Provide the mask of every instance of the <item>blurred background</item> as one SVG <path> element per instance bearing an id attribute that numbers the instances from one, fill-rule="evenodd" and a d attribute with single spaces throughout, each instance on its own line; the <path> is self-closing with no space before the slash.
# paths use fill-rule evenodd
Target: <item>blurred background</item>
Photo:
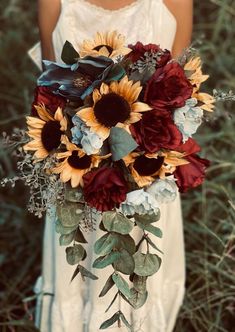
<path id="1" fill-rule="evenodd" d="M 201 187 L 182 196 L 187 267 L 187 289 L 184 303 L 174 332 L 235 332 L 235 191 L 235 133 L 234 102 L 217 103 L 217 110 L 204 126 L 202 126 L 196 138 L 203 147 L 202 156 L 212 160 L 205 183 Z M 33 287 L 41 268 L 41 247 L 43 232 L 43 220 L 38 219 L 27 213 L 28 191 L 21 182 L 14 189 L 9 186 L 0 190 L 0 332 L 37 331 L 33 325 L 33 317 L 35 306 Z M 34 86 L 39 72 L 27 55 L 27 51 L 39 38 L 36 23 L 36 1 L 28 0 L 0 0 L 0 131 L 10 133 L 13 127 L 24 127 L 24 116 L 30 112 Z M 235 89 L 235 0 L 195 0 L 195 14 L 194 36 L 195 46 L 199 48 L 205 64 L 204 70 L 211 75 L 204 87 L 210 93 L 215 88 L 227 91 Z M 0 178 L 15 176 L 16 172 L 15 162 L 11 151 L 0 146 Z"/>

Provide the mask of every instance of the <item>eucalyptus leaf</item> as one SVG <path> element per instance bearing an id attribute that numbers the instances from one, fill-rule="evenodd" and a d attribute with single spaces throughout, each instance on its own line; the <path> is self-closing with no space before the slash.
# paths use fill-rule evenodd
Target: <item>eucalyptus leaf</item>
<path id="1" fill-rule="evenodd" d="M 68 234 L 64 234 L 60 236 L 59 240 L 60 246 L 67 246 L 73 241 L 75 234 L 76 231 L 71 232 L 73 233 Z"/>
<path id="2" fill-rule="evenodd" d="M 76 242 L 83 243 L 88 243 L 84 236 L 82 232 L 79 228 L 79 226 L 76 230 L 74 237 L 74 239 Z"/>
<path id="3" fill-rule="evenodd" d="M 134 257 L 135 263 L 135 268 L 134 273 L 140 276 L 150 276 L 156 273 L 159 269 L 161 265 L 161 258 L 158 256 L 154 254 L 150 254 L 150 253 L 145 254 L 138 252 L 136 252 L 133 257 Z"/>
<path id="4" fill-rule="evenodd" d="M 112 275 L 110 275 L 105 284 L 102 290 L 99 295 L 99 297 L 102 297 L 106 295 L 107 293 L 114 285 L 115 284 L 113 280 Z"/>
<path id="5" fill-rule="evenodd" d="M 118 241 L 118 238 L 112 234 L 110 233 L 104 235 L 96 241 L 94 246 L 94 250 L 97 255 L 101 255 L 103 256 L 111 252 L 114 247 L 115 247 Z"/>
<path id="6" fill-rule="evenodd" d="M 105 256 L 98 257 L 94 262 L 93 265 L 94 269 L 95 268 L 101 269 L 104 268 L 113 263 L 117 260 L 119 259 L 120 255 L 121 254 L 117 251 L 113 251 L 111 252 Z"/>
<path id="7" fill-rule="evenodd" d="M 155 244 L 149 237 L 148 235 L 146 238 L 146 240 L 149 244 L 150 245 L 155 249 L 162 254 L 164 254 Z"/>
<path id="8" fill-rule="evenodd" d="M 103 212 L 103 220 L 102 218 L 103 224 L 104 226 L 107 231 L 111 231 L 119 233 L 124 235 L 130 233 L 134 226 L 134 223 L 129 219 L 122 214 L 118 212 L 114 211 Z"/>
<path id="9" fill-rule="evenodd" d="M 111 326 L 116 322 L 119 320 L 120 316 L 120 312 L 119 311 L 115 313 L 112 317 L 101 324 L 100 329 L 106 329 Z"/>
<path id="10" fill-rule="evenodd" d="M 104 226 L 102 220 L 99 225 L 99 229 L 105 232 L 107 232 L 107 231 Z"/>
<path id="11" fill-rule="evenodd" d="M 113 263 L 113 265 L 114 269 L 118 271 L 127 275 L 129 275 L 133 273 L 135 268 L 135 264 L 133 256 L 125 249 L 121 248 L 122 249 L 119 249 L 120 256 L 118 260 Z"/>
<path id="12" fill-rule="evenodd" d="M 146 291 L 146 289 L 147 277 L 141 276 L 139 276 L 135 274 L 133 280 L 133 286 L 137 292 L 138 291 L 140 293 L 145 293 Z"/>
<path id="13" fill-rule="evenodd" d="M 96 276 L 84 267 L 80 265 L 79 264 L 79 269 L 82 276 L 85 277 L 89 278 L 93 280 L 97 280 L 99 278 Z"/>
<path id="14" fill-rule="evenodd" d="M 89 278 L 93 280 L 97 280 L 99 278 L 85 268 L 83 266 L 79 265 L 78 265 L 74 272 L 73 277 L 72 275 L 71 282 L 72 282 L 76 276 L 77 276 L 80 272 L 83 278 L 85 277 Z"/>
<path id="15" fill-rule="evenodd" d="M 120 317 L 122 321 L 127 328 L 131 330 L 132 328 L 132 326 L 131 326 L 122 312 L 120 312 Z"/>
<path id="16" fill-rule="evenodd" d="M 145 240 L 145 236 L 144 234 L 136 246 L 136 251 L 138 251 L 141 245 L 144 241 Z"/>
<path id="17" fill-rule="evenodd" d="M 112 127 L 110 131 L 110 135 L 109 138 L 108 138 L 113 161 L 117 161 L 121 159 L 127 155 L 138 147 L 138 145 L 136 142 L 132 137 L 125 129 L 117 127 Z"/>
<path id="18" fill-rule="evenodd" d="M 76 245 L 69 247 L 66 248 L 66 257 L 67 261 L 70 265 L 74 265 L 79 263 L 83 258 L 85 254 L 86 253 L 84 248 L 79 244 L 76 244 Z"/>
<path id="19" fill-rule="evenodd" d="M 73 274 L 70 282 L 72 282 L 80 272 L 80 265 L 78 265 L 75 270 Z"/>
<path id="20" fill-rule="evenodd" d="M 75 229 L 76 231 L 77 226 L 78 225 L 76 225 L 72 227 L 64 227 L 59 219 L 58 218 L 56 219 L 55 228 L 56 232 L 63 235 L 69 234 L 73 232 Z"/>
<path id="21" fill-rule="evenodd" d="M 131 296 L 129 286 L 127 282 L 117 273 L 114 273 L 112 276 L 114 282 L 116 286 L 119 290 L 128 300 L 130 296 Z"/>
<path id="22" fill-rule="evenodd" d="M 78 207 L 77 203 L 67 202 L 65 203 L 67 204 L 61 204 L 57 205 L 57 212 L 58 218 L 59 218 L 62 225 L 62 226 L 67 227 L 71 227 L 78 226 L 80 222 L 84 217 L 84 212 Z"/>
<path id="23" fill-rule="evenodd" d="M 159 220 L 160 218 L 160 209 L 159 212 L 156 214 L 150 214 L 152 215 L 147 214 L 143 215 L 135 214 L 134 216 L 135 220 L 146 225 L 149 224 L 153 223 Z"/>
<path id="24" fill-rule="evenodd" d="M 105 311 L 106 314 L 108 311 L 114 303 L 117 298 L 117 297 L 119 293 L 120 292 L 117 292 L 114 297 L 113 299 Z"/>
<path id="25" fill-rule="evenodd" d="M 130 293 L 131 295 L 128 301 L 134 309 L 138 309 L 144 305 L 146 301 L 148 296 L 148 292 L 141 292 L 143 293 L 138 292 L 135 288 L 131 288 Z"/>
<path id="26" fill-rule="evenodd" d="M 79 57 L 79 55 L 77 51 L 74 48 L 70 42 L 66 41 L 63 47 L 62 51 L 61 58 L 65 63 L 70 65 L 74 64 Z"/>
<path id="27" fill-rule="evenodd" d="M 118 250 L 122 249 L 126 249 L 132 256 L 136 251 L 136 248 L 134 239 L 129 235 L 125 235 L 114 233 L 113 233 L 116 238 L 118 239 L 117 242 L 116 247 Z"/>
<path id="28" fill-rule="evenodd" d="M 142 229 L 144 229 L 144 230 L 149 232 L 160 238 L 162 238 L 162 231 L 160 230 L 161 229 L 150 224 L 148 224 L 146 225 L 137 221 L 136 220 L 136 224 Z"/>

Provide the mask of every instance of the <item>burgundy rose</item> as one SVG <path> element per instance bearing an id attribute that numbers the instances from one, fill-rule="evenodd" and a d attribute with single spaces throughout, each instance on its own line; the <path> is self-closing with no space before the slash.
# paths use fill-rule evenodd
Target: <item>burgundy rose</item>
<path id="1" fill-rule="evenodd" d="M 207 159 L 203 159 L 198 156 L 195 154 L 191 155 L 186 157 L 186 158 L 189 162 L 189 164 L 180 166 L 177 167 L 175 173 L 174 171 L 174 175 L 177 180 L 176 184 L 179 188 L 179 191 L 182 193 L 187 191 L 188 189 L 196 187 L 202 184 L 203 180 L 204 182 L 206 168 L 210 165 L 210 163 Z"/>
<path id="2" fill-rule="evenodd" d="M 86 201 L 90 206 L 95 208 L 100 211 L 107 211 L 111 210 L 115 207 L 118 207 L 121 202 L 125 201 L 127 190 L 128 192 L 127 184 L 124 178 L 119 169 L 107 167 L 103 167 L 97 170 L 89 172 L 83 176 L 84 186 L 84 196 Z"/>
<path id="3" fill-rule="evenodd" d="M 66 104 L 66 100 L 65 98 L 58 95 L 53 94 L 50 88 L 42 86 L 38 86 L 35 90 L 34 95 L 34 100 L 32 104 L 32 108 L 31 113 L 33 116 L 37 116 L 37 112 L 34 106 L 35 105 L 39 105 L 37 104 L 43 103 L 46 107 L 48 109 L 52 112 L 53 112 L 54 114 L 58 107 L 64 108 Z"/>
<path id="4" fill-rule="evenodd" d="M 134 45 L 128 45 L 129 48 L 132 49 L 132 53 L 131 51 L 127 56 L 127 58 L 131 60 L 133 63 L 139 60 L 144 57 L 144 55 L 146 52 L 151 53 L 156 53 L 161 52 L 161 55 L 157 64 L 157 67 L 164 66 L 167 62 L 171 60 L 171 53 L 167 50 L 162 50 L 159 45 L 154 44 L 150 44 L 144 45 L 140 42 L 138 42 Z"/>
<path id="5" fill-rule="evenodd" d="M 182 144 L 182 135 L 181 133 L 174 123 L 170 112 L 164 111 L 153 110 L 143 114 L 143 116 L 141 120 L 133 124 L 130 128 L 132 135 L 136 141 L 139 145 L 140 149 L 152 153 L 156 152 L 161 149 L 167 149 L 174 150 Z"/>
<path id="6" fill-rule="evenodd" d="M 173 109 L 181 107 L 185 105 L 185 101 L 191 97 L 193 90 L 193 88 L 186 76 L 183 69 L 179 64 L 175 62 L 171 62 L 160 68 L 156 70 L 156 71 L 148 83 L 145 92 L 144 101 L 157 109 Z"/>
<path id="7" fill-rule="evenodd" d="M 179 152 L 184 153 L 187 155 L 189 155 L 197 153 L 202 149 L 200 147 L 194 139 L 190 138 L 185 142 L 178 147 L 174 149 Z"/>
<path id="8" fill-rule="evenodd" d="M 176 182 L 180 192 L 185 192 L 189 189 L 195 187 L 199 185 L 204 181 L 206 168 L 211 164 L 207 159 L 203 159 L 199 157 L 196 153 L 200 152 L 200 146 L 196 143 L 197 142 L 190 137 L 185 143 L 181 145 L 177 148 L 175 150 L 186 154 L 185 159 L 189 161 L 189 164 L 178 166 L 174 174 L 178 182 Z"/>

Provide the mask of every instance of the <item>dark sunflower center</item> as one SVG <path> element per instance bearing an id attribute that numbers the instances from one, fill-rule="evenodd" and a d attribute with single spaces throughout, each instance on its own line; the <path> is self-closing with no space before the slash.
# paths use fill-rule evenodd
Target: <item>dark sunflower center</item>
<path id="1" fill-rule="evenodd" d="M 111 46 L 107 45 L 102 44 L 104 45 L 99 45 L 92 49 L 94 50 L 99 52 L 99 51 L 102 47 L 106 47 L 107 51 L 108 50 L 110 56 L 113 51 L 113 48 Z"/>
<path id="2" fill-rule="evenodd" d="M 54 121 L 50 120 L 52 121 L 48 121 L 44 126 L 41 133 L 41 140 L 44 147 L 48 152 L 50 152 L 55 149 L 60 145 L 60 141 L 62 133 L 62 132 L 60 129 L 60 124 L 58 121 Z"/>
<path id="3" fill-rule="evenodd" d="M 148 158 L 143 155 L 141 156 L 139 156 L 135 161 L 133 166 L 140 176 L 150 176 L 152 175 L 160 169 L 164 161 L 164 157 L 158 157 L 157 159 L 153 158 Z"/>
<path id="4" fill-rule="evenodd" d="M 68 158 L 68 162 L 70 166 L 76 169 L 86 169 L 90 167 L 91 163 L 91 157 L 87 155 L 82 156 L 84 157 L 79 157 L 77 151 L 73 151 L 71 156 Z"/>
<path id="5" fill-rule="evenodd" d="M 108 93 L 110 94 L 103 95 L 101 99 L 95 104 L 94 109 L 94 113 L 96 118 L 99 123 L 109 128 L 114 126 L 119 122 L 123 123 L 129 118 L 131 110 L 129 103 L 121 96 L 115 93 Z"/>

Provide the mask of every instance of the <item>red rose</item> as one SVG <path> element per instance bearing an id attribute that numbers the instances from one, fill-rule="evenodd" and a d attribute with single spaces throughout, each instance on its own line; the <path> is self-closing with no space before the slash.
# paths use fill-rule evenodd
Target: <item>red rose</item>
<path id="1" fill-rule="evenodd" d="M 189 164 L 178 166 L 174 174 L 177 180 L 176 184 L 179 188 L 179 192 L 185 192 L 189 189 L 197 186 L 201 184 L 205 177 L 205 169 L 209 166 L 210 162 L 208 160 L 200 158 L 197 154 L 201 149 L 197 142 L 190 137 L 186 142 L 174 150 L 186 154 L 185 159 L 189 161 Z"/>
<path id="2" fill-rule="evenodd" d="M 115 168 L 103 167 L 97 170 L 89 172 L 83 176 L 84 186 L 83 190 L 85 199 L 90 206 L 95 208 L 100 211 L 107 211 L 111 210 L 115 207 L 118 207 L 121 202 L 125 201 L 127 190 L 128 192 L 127 184 L 123 176 L 119 170 Z"/>
<path id="3" fill-rule="evenodd" d="M 186 157 L 186 158 L 190 163 L 186 165 L 179 166 L 177 167 L 175 172 L 174 173 L 175 178 L 176 176 L 177 181 L 176 183 L 179 188 L 179 191 L 182 193 L 187 191 L 188 189 L 196 187 L 200 185 L 204 181 L 206 168 L 210 165 L 210 163 L 207 159 L 203 159 L 198 156 L 195 154 L 191 155 Z"/>
<path id="4" fill-rule="evenodd" d="M 183 69 L 177 62 L 172 62 L 165 65 L 164 67 L 158 68 L 148 83 L 145 92 L 144 101 L 157 109 L 173 109 L 181 107 L 185 105 L 185 101 L 191 97 L 193 90 L 193 88 L 186 76 Z"/>
<path id="5" fill-rule="evenodd" d="M 137 61 L 143 57 L 146 52 L 151 53 L 156 53 L 161 52 L 162 55 L 161 56 L 157 64 L 158 67 L 163 66 L 169 61 L 171 60 L 171 53 L 167 50 L 162 50 L 159 46 L 159 45 L 154 44 L 150 44 L 144 45 L 140 42 L 138 42 L 134 45 L 128 45 L 128 47 L 132 49 L 132 53 L 131 51 L 127 56 L 127 58 L 131 60 L 133 63 Z"/>
<path id="6" fill-rule="evenodd" d="M 141 149 L 146 151 L 152 153 L 156 152 L 161 149 L 167 149 L 174 150 L 182 144 L 182 135 L 181 133 L 174 123 L 170 112 L 164 111 L 153 110 L 148 112 L 144 113 L 142 119 L 136 123 L 130 126 L 131 133 Z"/>
<path id="7" fill-rule="evenodd" d="M 202 149 L 200 147 L 194 139 L 190 138 L 185 142 L 178 147 L 174 149 L 179 152 L 184 153 L 187 155 L 189 155 L 197 153 Z"/>
<path id="8" fill-rule="evenodd" d="M 32 104 L 32 108 L 31 113 L 33 116 L 37 116 L 37 112 L 34 106 L 35 105 L 37 105 L 41 103 L 45 104 L 46 108 L 50 110 L 53 113 L 55 113 L 58 107 L 64 108 L 66 104 L 66 100 L 65 98 L 58 95 L 53 94 L 50 88 L 42 86 L 38 86 L 35 90 L 34 96 L 34 100 Z"/>

